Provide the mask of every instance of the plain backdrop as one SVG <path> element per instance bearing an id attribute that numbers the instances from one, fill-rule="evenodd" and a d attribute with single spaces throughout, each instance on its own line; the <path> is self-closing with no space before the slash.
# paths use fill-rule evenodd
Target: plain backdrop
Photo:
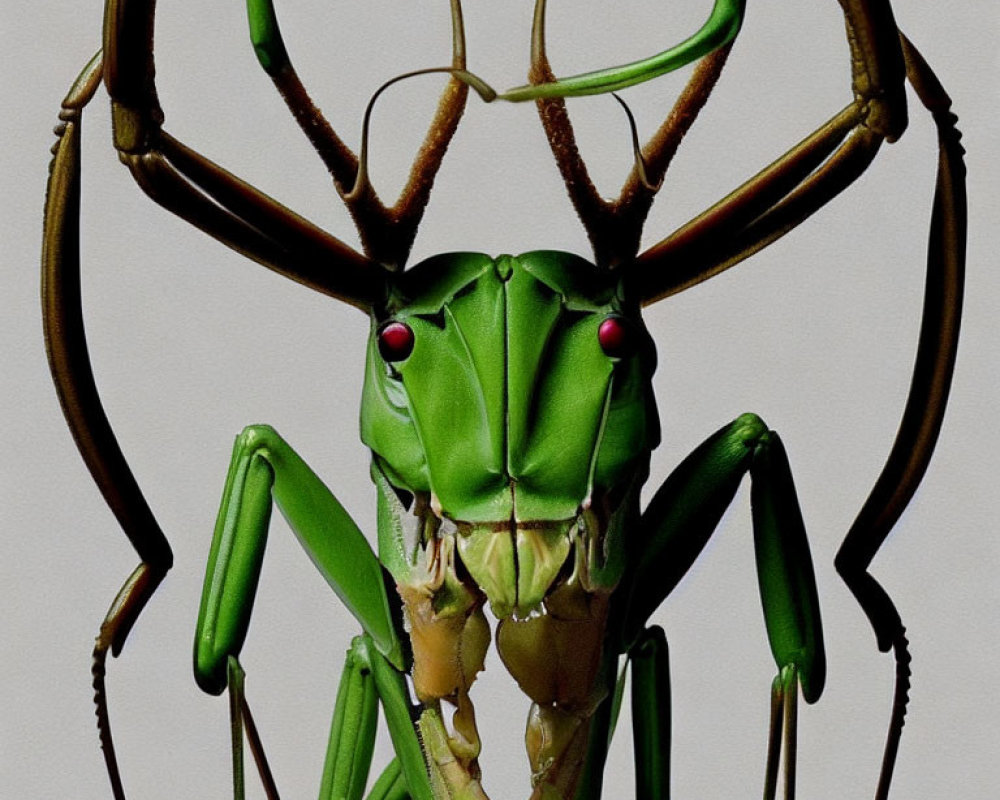
<path id="1" fill-rule="evenodd" d="M 256 267 L 154 205 L 137 189 L 111 149 L 106 96 L 101 92 L 86 114 L 82 235 L 87 334 L 110 421 L 175 551 L 175 565 L 109 672 L 112 720 L 130 798 L 225 798 L 230 791 L 226 702 L 200 694 L 191 676 L 190 653 L 203 570 L 233 437 L 249 422 L 273 423 L 316 469 L 366 531 L 374 532 L 374 496 L 356 426 L 367 322 L 361 314 Z M 743 411 L 756 411 L 781 432 L 791 457 L 816 564 L 829 656 L 828 689 L 816 707 L 803 707 L 800 732 L 800 797 L 863 798 L 873 795 L 891 692 L 892 660 L 878 653 L 866 620 L 832 568 L 833 555 L 882 466 L 902 411 L 916 340 L 937 148 L 930 120 L 914 103 L 911 128 L 854 187 L 794 233 L 737 269 L 647 312 L 661 361 L 655 380 L 663 431 L 648 491 L 705 436 Z M 39 317 L 37 268 L 47 156 L 60 99 L 101 38 L 99 0 L 43 0 L 7 9 L 2 64 L 3 341 L 2 614 L 0 793 L 3 798 L 109 797 L 90 701 L 89 653 L 100 619 L 137 559 L 94 487 L 64 425 L 47 372 Z M 923 486 L 872 567 L 897 602 L 913 643 L 913 690 L 892 796 L 912 800 L 995 797 L 1000 713 L 994 681 L 998 666 L 997 409 L 998 205 L 997 5 L 910 0 L 898 3 L 898 20 L 951 91 L 969 152 L 970 230 L 966 321 L 948 416 Z M 674 791 L 677 798 L 743 798 L 760 794 L 771 664 L 757 597 L 745 486 L 707 551 L 656 616 L 670 638 L 674 685 Z M 753 3 L 726 74 L 672 167 L 643 239 L 649 245 L 748 177 L 850 101 L 849 60 L 839 8 L 833 0 Z M 156 27 L 158 82 L 170 132 L 343 238 L 357 240 L 326 175 L 252 55 L 240 2 L 163 1 Z M 276 518 L 247 648 L 248 689 L 284 798 L 316 796 L 341 659 L 357 628 Z M 473 100 L 441 172 L 413 258 L 461 248 L 496 253 L 553 247 L 589 254 L 531 107 L 485 106 Z M 378 2 L 298 0 L 279 4 L 286 40 L 304 81 L 342 136 L 356 145 L 363 107 L 378 84 L 401 72 L 448 62 L 447 2 Z M 553 2 L 549 29 L 553 64 L 561 74 L 617 63 L 662 49 L 696 29 L 711 2 Z M 474 694 L 484 743 L 484 783 L 495 800 L 529 795 L 522 739 L 527 704 L 494 657 Z M 373 120 L 372 169 L 376 186 L 390 196 L 401 183 L 433 106 L 438 77 L 398 85 L 381 100 Z M 500 87 L 522 83 L 527 66 L 531 3 L 468 1 L 466 13 L 471 68 Z M 605 192 L 614 192 L 631 163 L 627 127 L 612 99 L 572 102 L 584 155 Z M 682 86 L 686 72 L 625 93 L 644 133 L 652 131 Z M 607 772 L 607 798 L 632 797 L 629 721 L 625 716 Z M 375 768 L 390 756 L 382 737 Z"/>

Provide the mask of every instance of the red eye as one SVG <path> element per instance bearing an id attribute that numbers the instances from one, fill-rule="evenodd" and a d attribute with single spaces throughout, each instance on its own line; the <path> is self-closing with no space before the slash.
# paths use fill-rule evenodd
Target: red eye
<path id="1" fill-rule="evenodd" d="M 610 357 L 623 357 L 631 352 L 632 338 L 628 325 L 622 317 L 616 316 L 609 316 L 601 324 L 598 331 L 598 339 L 603 352 Z"/>
<path id="2" fill-rule="evenodd" d="M 378 347 L 381 355 L 387 362 L 394 362 L 406 359 L 412 351 L 414 343 L 414 335 L 411 328 L 407 324 L 397 321 L 392 321 L 384 325 L 378 332 Z"/>

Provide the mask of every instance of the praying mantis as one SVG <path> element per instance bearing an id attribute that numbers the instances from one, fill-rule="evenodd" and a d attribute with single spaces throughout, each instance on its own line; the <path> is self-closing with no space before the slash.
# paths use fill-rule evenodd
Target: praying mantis
<path id="1" fill-rule="evenodd" d="M 487 295 L 493 297 L 495 303 L 507 303 L 512 310 L 509 313 L 511 330 L 516 330 L 520 324 L 526 331 L 531 329 L 524 320 L 528 320 L 536 324 L 538 320 L 537 313 L 542 313 L 540 308 L 533 307 L 523 317 L 519 317 L 518 306 L 510 293 L 526 292 L 529 294 L 540 291 L 543 285 L 552 296 L 574 299 L 562 302 L 563 313 L 571 312 L 576 315 L 584 315 L 590 320 L 589 324 L 596 329 L 588 340 L 591 345 L 598 344 L 605 357 L 615 359 L 614 364 L 627 364 L 619 372 L 635 371 L 634 376 L 624 382 L 641 385 L 633 395 L 624 398 L 612 395 L 608 402 L 613 406 L 619 405 L 632 409 L 632 412 L 626 415 L 626 419 L 634 419 L 633 413 L 638 413 L 640 418 L 639 423 L 617 422 L 612 430 L 628 430 L 630 425 L 638 426 L 638 431 L 634 431 L 626 437 L 627 444 L 620 449 L 624 455 L 606 456 L 618 466 L 610 468 L 603 475 L 597 466 L 587 472 L 587 477 L 575 476 L 565 482 L 588 486 L 587 490 L 578 489 L 573 501 L 578 508 L 590 509 L 593 502 L 592 491 L 594 487 L 610 496 L 618 492 L 628 497 L 628 501 L 616 499 L 605 513 L 613 517 L 618 513 L 625 515 L 632 512 L 627 509 L 637 508 L 637 500 L 635 494 L 637 487 L 630 488 L 644 471 L 643 460 L 656 439 L 655 428 L 655 416 L 650 409 L 651 400 L 648 394 L 648 381 L 652 366 L 652 358 L 648 353 L 650 346 L 633 307 L 640 302 L 651 302 L 661 292 L 678 290 L 686 286 L 684 279 L 678 280 L 666 289 L 662 286 L 646 290 L 639 300 L 629 294 L 633 289 L 626 291 L 603 285 L 600 279 L 590 277 L 584 281 L 588 288 L 579 290 L 575 284 L 580 275 L 589 274 L 590 268 L 581 265 L 574 261 L 571 263 L 563 257 L 538 256 L 514 259 L 509 262 L 495 261 L 487 268 L 484 261 L 477 261 L 475 266 L 455 266 L 449 263 L 447 267 L 425 269 L 414 273 L 427 276 L 426 284 L 443 283 L 450 287 L 446 292 L 436 294 L 432 300 L 421 294 L 423 288 L 418 285 L 393 291 L 405 300 L 387 304 L 385 308 L 375 316 L 376 322 L 373 327 L 373 343 L 369 349 L 369 361 L 377 365 L 379 357 L 388 364 L 408 361 L 410 353 L 398 359 L 394 358 L 397 353 L 390 344 L 385 345 L 386 352 L 381 352 L 378 344 L 388 324 L 410 319 L 411 315 L 424 319 L 452 316 L 461 323 L 456 323 L 460 328 L 474 324 L 472 320 L 481 317 L 481 309 L 466 317 L 467 312 L 460 312 L 457 303 L 460 298 L 477 293 L 470 288 L 474 282 L 489 282 L 493 288 L 486 290 Z M 532 617 L 538 611 L 537 604 L 543 602 L 556 577 L 566 563 L 564 552 L 559 559 L 549 570 L 539 570 L 537 581 L 532 577 L 535 573 L 528 571 L 522 572 L 523 566 L 514 566 L 514 579 L 508 575 L 495 581 L 496 585 L 489 587 L 489 579 L 490 560 L 472 551 L 466 551 L 465 566 L 472 575 L 474 584 L 484 590 L 485 597 L 499 617 L 519 616 Z M 408 493 L 414 496 L 409 499 L 412 503 L 418 495 L 425 494 L 423 507 L 418 502 L 417 507 L 429 508 L 434 518 L 462 523 L 471 522 L 498 523 L 500 518 L 466 519 L 451 512 L 442 497 L 448 493 L 433 490 L 427 485 L 410 470 L 392 463 L 392 456 L 386 454 L 392 449 L 392 445 L 385 443 L 385 436 L 398 444 L 402 439 L 398 432 L 390 435 L 379 433 L 379 422 L 371 422 L 370 416 L 367 431 L 368 443 L 373 444 L 373 449 L 376 453 L 376 482 L 380 489 L 383 504 L 392 505 L 393 497 L 402 502 L 402 498 Z M 579 792 L 599 792 L 599 782 L 594 779 L 581 778 L 581 774 L 586 771 L 593 762 L 576 755 L 575 760 L 584 764 L 575 771 L 571 770 L 566 771 L 554 770 L 550 773 L 536 766 L 535 775 L 536 788 L 539 797 L 544 796 L 544 792 L 560 792 L 560 796 L 573 796 L 577 786 L 582 786 Z M 431 775 L 429 786 L 423 789 L 419 788 L 418 769 L 412 766 L 406 780 L 410 792 L 415 796 L 449 796 L 463 792 L 476 792 L 475 788 L 470 789 L 469 785 L 477 781 L 475 775 L 474 758 L 464 755 L 468 763 L 462 765 L 464 774 L 454 778 L 439 775 L 435 777 L 432 768 L 427 768 Z M 599 666 L 594 668 L 608 683 L 600 699 L 590 698 L 590 693 L 595 687 L 598 678 L 588 678 L 585 701 L 579 698 L 569 701 L 568 709 L 558 709 L 574 717 L 574 723 L 580 725 L 585 734 L 577 737 L 577 741 L 569 743 L 569 752 L 579 752 L 582 747 L 579 741 L 591 735 L 586 728 L 595 713 L 585 714 L 581 709 L 581 705 L 604 704 L 607 697 L 615 696 L 613 690 L 615 670 L 609 666 Z M 641 615 L 630 614 L 627 609 L 612 612 L 618 616 L 616 625 L 620 634 L 624 630 L 621 642 L 612 646 L 601 641 L 601 646 L 594 645 L 595 654 L 591 657 L 599 663 L 605 657 L 610 658 L 615 648 L 631 652 L 637 641 L 635 632 L 630 628 L 644 626 L 644 620 L 640 620 Z M 609 270 L 612 265 L 631 263 L 635 252 L 629 253 L 634 244 L 624 242 L 620 236 L 595 236 L 592 230 L 592 236 L 598 240 L 597 247 L 599 251 L 598 262 Z M 632 596 L 644 590 L 635 587 L 649 586 L 656 582 L 648 575 L 636 573 L 639 567 L 633 563 L 628 565 L 618 565 L 618 574 L 612 574 L 606 578 L 606 584 L 602 586 L 599 578 L 592 584 L 606 590 L 611 596 L 624 579 L 624 585 L 631 587 Z M 815 593 L 810 586 L 811 580 L 811 566 L 797 567 L 798 571 L 791 583 L 781 581 L 782 588 L 790 585 L 805 584 L 805 588 L 791 592 L 800 596 L 792 604 L 796 610 L 810 609 L 801 613 L 810 621 L 804 627 L 809 630 L 817 624 L 815 620 L 816 615 L 811 609 L 815 604 L 811 596 Z M 621 325 L 625 332 L 622 336 L 632 339 L 631 350 L 620 351 L 608 352 L 600 335 L 596 332 L 609 320 L 622 320 Z M 405 663 L 405 657 L 400 650 L 393 649 L 404 645 L 392 643 L 392 631 L 385 635 L 384 640 L 378 641 L 375 630 L 380 623 L 368 619 L 366 628 L 373 637 L 372 642 L 379 641 L 378 651 L 389 663 L 398 668 Z M 464 695 L 465 686 L 461 690 L 449 689 L 443 696 L 435 697 L 434 692 L 426 687 L 418 687 L 417 692 L 425 703 L 430 706 L 443 700 L 455 702 L 460 708 L 467 699 Z M 653 761 L 647 757 L 644 768 L 646 772 L 642 779 L 648 785 L 641 796 L 658 796 L 654 792 L 665 792 L 664 785 L 656 783 L 660 779 L 654 775 Z M 951 163 L 945 166 L 945 175 L 958 182 L 960 170 L 955 164 L 958 158 L 956 141 L 949 140 L 944 152 Z M 763 443 L 765 435 L 757 418 L 741 418 L 740 429 L 749 428 L 752 432 L 748 434 L 755 447 Z M 455 547 L 461 548 L 461 542 L 471 542 L 481 534 L 477 531 L 455 533 L 436 538 L 432 536 L 431 541 L 453 541 Z M 586 540 L 588 547 L 596 546 L 595 542 L 604 536 L 610 536 L 610 531 L 618 529 L 606 522 L 596 524 L 595 530 L 601 532 L 594 535 L 594 542 L 587 538 L 587 534 L 581 534 L 580 542 Z M 571 350 L 573 356 L 562 369 L 564 373 L 572 373 L 577 367 L 578 363 L 589 363 L 583 350 Z M 947 218 L 943 226 L 954 234 L 961 226 L 961 211 L 946 211 Z M 947 384 L 947 374 L 951 366 L 941 366 L 942 360 L 948 362 L 953 355 L 934 358 L 936 365 L 931 372 Z M 579 518 L 565 511 L 561 511 L 553 515 L 559 519 L 553 519 L 551 513 L 545 520 L 549 522 L 557 522 L 561 520 L 573 520 L 573 524 L 581 528 L 587 527 L 579 524 Z M 512 592 L 515 598 L 522 592 L 533 593 L 531 602 L 519 607 L 518 600 L 509 600 L 510 588 L 512 579 L 517 588 Z M 407 574 L 406 565 L 397 564 L 393 577 L 398 584 L 406 585 L 411 576 Z M 216 665 L 206 669 L 202 676 L 202 681 L 208 685 L 219 680 L 219 666 Z M 338 287 L 332 293 L 346 296 L 350 294 L 351 299 L 369 305 L 373 303 L 364 296 L 368 289 L 364 289 L 358 294 L 351 294 Z M 591 622 L 595 623 L 601 637 L 607 629 L 607 625 L 602 623 L 605 618 L 612 618 L 611 613 L 602 611 Z M 788 508 L 795 504 L 790 498 L 789 491 L 787 488 L 776 491 L 782 499 L 779 504 L 783 508 Z M 540 737 L 544 739 L 554 737 L 555 726 L 562 723 L 551 723 L 550 727 L 540 726 L 537 730 Z M 528 552 L 517 549 L 514 557 L 508 557 L 507 563 L 518 565 L 524 564 Z M 482 606 L 481 598 L 464 607 L 460 614 L 476 614 Z M 563 123 L 549 121 L 550 138 L 558 138 L 557 135 L 565 132 L 565 128 L 560 127 Z M 488 440 L 492 436 L 502 436 L 504 430 L 511 436 L 510 429 L 497 428 L 495 424 L 492 428 L 488 426 L 489 434 L 483 434 Z M 788 549 L 801 551 L 804 546 L 797 532 L 792 534 L 792 541 Z M 947 260 L 961 248 L 952 241 L 945 250 L 946 254 L 938 257 Z M 695 78 L 695 82 L 710 83 L 714 78 L 705 76 L 710 74 L 710 68 L 706 68 Z M 446 401 L 431 391 L 428 396 L 439 398 L 431 404 L 431 408 L 448 408 Z M 943 410 L 943 401 L 939 410 L 930 414 L 930 424 L 933 429 L 940 423 L 939 417 Z M 782 698 L 794 696 L 794 680 L 789 684 L 784 684 Z M 475 468 L 467 464 L 461 463 L 459 471 L 464 475 L 474 474 Z M 538 763 L 551 756 L 545 751 L 534 752 L 533 757 Z M 798 631 L 795 637 L 816 639 L 816 634 L 808 631 Z M 387 389 L 380 389 L 376 387 L 365 390 L 374 396 L 391 392 Z M 540 492 L 539 496 L 544 500 L 552 497 L 558 492 L 546 489 Z M 408 610 L 411 629 L 419 612 L 412 607 Z M 579 169 L 579 164 L 573 162 L 567 163 L 567 157 L 563 154 L 564 169 Z M 437 423 L 436 428 L 443 431 L 448 428 L 448 415 Z M 397 251 L 387 256 L 383 255 L 377 260 L 386 261 L 401 258 Z M 527 588 L 521 585 L 521 576 L 526 573 L 531 579 L 532 585 Z M 628 604 L 649 605 L 656 605 L 652 600 L 630 600 Z M 520 667 L 521 677 L 519 681 L 529 681 L 524 676 L 525 671 L 534 671 L 536 667 Z M 451 330 L 446 322 L 443 326 L 439 321 L 433 324 L 431 329 Z M 455 679 L 458 683 L 467 682 L 471 683 L 471 677 L 466 673 Z M 501 419 L 509 419 L 510 411 L 491 412 Z M 808 692 L 808 699 L 814 699 L 819 692 L 815 684 Z M 482 390 L 483 395 L 498 393 L 503 397 L 505 393 L 494 385 L 490 393 Z M 494 372 L 506 376 L 508 370 L 502 366 L 493 368 Z M 508 532 L 515 539 L 521 529 L 514 525 Z M 493 470 L 506 475 L 511 469 L 494 466 Z M 544 61 L 538 57 L 535 65 L 538 70 L 544 70 Z M 516 520 L 517 515 L 508 508 L 501 518 L 508 519 L 512 513 Z M 401 517 L 403 512 L 397 509 L 390 512 L 389 517 Z M 547 106 L 551 112 L 559 107 L 558 102 L 549 102 Z M 559 420 L 558 410 L 552 410 L 550 417 L 554 422 Z M 813 673 L 813 682 L 822 683 L 822 676 L 818 673 Z M 273 440 L 267 446 L 272 449 L 284 447 Z M 565 540 L 568 535 L 565 526 L 557 535 Z M 369 414 L 377 416 L 376 406 L 368 405 Z M 779 658 L 779 667 L 786 669 L 790 663 Z M 939 105 L 943 104 L 940 97 L 932 94 L 932 101 Z M 369 368 L 369 376 L 378 374 L 378 366 Z M 398 376 L 393 377 L 394 368 L 390 367 L 386 373 L 394 380 L 398 380 Z M 461 759 L 452 745 L 448 745 L 452 756 Z M 547 397 L 558 396 L 558 389 L 543 394 Z M 700 484 L 703 479 L 695 464 L 695 471 L 699 476 L 694 485 Z M 529 522 L 538 520 L 538 515 L 532 515 L 522 520 Z M 478 635 L 479 634 L 464 633 L 459 636 L 460 643 L 467 641 L 461 637 Z M 856 7 L 847 4 L 854 14 L 859 14 L 860 4 Z M 958 303 L 950 303 L 947 310 L 957 311 Z M 953 337 L 944 336 L 944 341 L 949 342 L 952 349 L 954 345 Z M 578 463 L 582 460 L 580 454 L 576 454 L 570 461 Z M 663 496 L 673 500 L 676 496 L 676 492 L 672 491 Z M 581 553 L 583 548 L 578 544 L 574 544 L 574 553 Z M 957 320 L 949 324 L 957 336 Z M 415 373 L 420 375 L 431 367 L 426 365 Z M 758 507 L 767 506 L 770 501 L 766 499 L 758 503 Z M 587 198 L 578 195 L 576 199 L 578 203 L 587 201 Z M 662 499 L 658 505 L 674 507 L 673 503 L 665 503 Z M 848 567 L 855 566 L 853 559 L 846 558 Z M 522 476 L 521 480 L 527 485 L 531 482 L 527 476 Z M 547 550 L 548 546 L 537 545 L 537 549 L 543 552 Z M 525 335 L 519 341 L 529 342 L 532 337 Z M 591 410 L 590 417 L 601 417 L 598 412 Z M 271 436 L 262 430 L 255 430 L 258 435 Z M 212 590 L 207 584 L 207 596 L 212 597 Z M 535 700 L 542 706 L 548 705 L 545 700 Z M 551 758 L 558 762 L 561 751 Z M 511 353 L 517 348 L 512 344 L 508 344 Z M 600 464 L 603 458 L 596 458 L 593 464 Z M 797 530 L 800 525 L 794 521 L 791 526 Z M 702 261 L 711 260 L 708 256 L 701 255 Z M 675 582 L 681 578 L 679 574 L 670 580 Z M 788 646 L 779 645 L 777 650 L 788 649 Z M 410 399 L 409 404 L 416 406 L 416 399 Z M 674 533 L 668 533 L 665 538 L 673 539 Z M 784 474 L 783 467 L 779 467 L 777 474 Z M 772 619 L 774 614 L 791 613 L 771 611 Z M 509 284 L 517 289 L 503 289 Z M 412 329 L 414 325 L 410 324 L 411 334 L 417 339 Z M 575 278 L 566 277 L 568 273 L 575 274 Z M 929 458 L 929 450 L 921 458 Z M 414 304 L 421 310 L 413 312 Z M 801 668 L 801 664 L 796 662 L 795 669 Z M 592 435 L 596 429 L 592 423 L 591 427 Z M 395 489 L 386 489 L 387 485 L 395 486 Z M 646 682 L 647 692 L 652 684 Z M 466 585 L 467 581 L 463 579 L 458 582 Z M 470 426 L 466 425 L 461 428 L 467 431 Z M 368 611 L 361 611 L 361 615 L 368 615 Z M 791 784 L 786 772 L 786 783 Z M 786 758 L 785 764 L 794 763 Z M 131 37 L 125 37 L 124 41 L 131 41 Z M 59 374 L 67 374 L 57 370 L 57 380 Z M 662 543 L 654 547 L 667 547 Z M 722 511 L 721 505 L 717 510 L 720 515 Z M 372 581 L 366 581 L 365 585 L 370 586 Z M 912 444 L 912 440 L 907 440 L 906 445 Z M 468 516 L 475 516 L 475 512 L 470 512 Z M 391 307 L 392 315 L 386 313 Z M 875 27 L 884 33 L 884 28 Z M 531 446 L 525 445 L 530 453 Z M 420 658 L 415 655 L 415 660 L 419 662 Z M 175 151 L 173 155 L 178 156 L 179 151 Z M 463 491 L 461 485 L 456 491 Z M 337 583 L 337 579 L 333 577 L 332 582 Z M 385 618 L 391 620 L 391 613 Z M 205 677 L 212 672 L 212 678 Z M 956 205 L 958 201 L 953 201 L 951 205 Z M 235 475 L 240 471 L 235 467 Z M 791 648 L 799 648 L 798 643 Z M 809 656 L 813 661 L 817 656 Z M 718 62 L 720 56 L 714 56 Z M 405 340 L 407 334 L 401 334 Z M 384 599 L 378 602 L 388 603 Z M 590 796 L 585 793 L 578 796 Z M 738 469 L 745 469 L 741 464 Z M 856 26 L 859 21 L 854 18 Z M 847 121 L 854 122 L 852 117 Z M 494 536 L 491 542 L 497 541 Z M 395 635 L 398 637 L 398 626 Z M 911 64 L 915 57 L 911 56 Z M 405 372 L 403 382 L 406 383 Z M 506 587 L 507 595 L 503 595 Z M 244 601 L 246 597 L 237 599 Z M 516 646 L 510 645 L 508 650 Z M 514 455 L 506 456 L 513 459 Z M 397 543 L 404 540 L 396 539 Z M 889 784 L 885 783 L 886 791 Z M 721 69 L 721 64 L 715 68 Z M 438 507 L 434 508 L 436 500 Z M 488 548 L 494 548 L 491 543 Z M 712 258 L 718 257 L 713 253 Z M 421 352 L 414 349 L 414 353 Z M 546 480 L 542 480 L 543 487 Z M 698 273 L 699 278 L 704 276 Z M 234 464 L 239 462 L 238 457 Z M 397 717 L 396 724 L 400 723 Z M 432 460 L 429 456 L 428 463 Z M 813 167 L 809 167 L 806 173 Z M 462 476 L 456 476 L 455 480 Z M 401 322 L 405 325 L 410 323 Z"/>

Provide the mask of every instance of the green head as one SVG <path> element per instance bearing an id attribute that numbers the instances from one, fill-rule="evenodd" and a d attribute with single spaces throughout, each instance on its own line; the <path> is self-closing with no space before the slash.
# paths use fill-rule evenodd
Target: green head
<path id="1" fill-rule="evenodd" d="M 525 615 L 536 609 L 557 577 L 574 573 L 589 587 L 613 587 L 622 569 L 621 527 L 648 468 L 649 453 L 658 441 L 658 424 L 650 380 L 656 361 L 652 344 L 635 307 L 628 304 L 615 275 L 566 253 L 539 251 L 515 257 L 460 253 L 433 258 L 398 276 L 388 293 L 385 306 L 373 316 L 361 417 L 361 437 L 373 453 L 373 470 L 382 495 L 382 511 L 398 517 L 417 516 L 417 526 L 394 519 L 395 539 L 380 543 L 383 559 L 398 580 L 405 580 L 422 544 L 441 527 L 454 533 L 459 558 L 498 616 Z"/>

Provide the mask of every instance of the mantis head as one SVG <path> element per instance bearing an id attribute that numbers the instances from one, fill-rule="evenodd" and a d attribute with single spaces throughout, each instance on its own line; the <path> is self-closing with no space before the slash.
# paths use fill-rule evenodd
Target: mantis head
<path id="1" fill-rule="evenodd" d="M 572 576 L 588 588 L 613 589 L 623 566 L 622 522 L 627 499 L 646 475 L 649 455 L 660 435 L 650 382 L 655 363 L 653 345 L 634 307 L 630 307 L 613 275 L 569 254 L 536 251 L 518 257 L 454 254 L 433 258 L 402 274 L 390 290 L 384 309 L 373 315 L 361 420 L 362 439 L 372 450 L 377 484 L 393 493 L 392 506 L 422 518 L 421 530 L 393 548 L 401 559 L 382 553 L 397 581 L 405 581 L 419 549 L 437 534 L 426 525 L 453 532 L 457 557 L 499 617 L 532 615 L 559 578 Z"/>

